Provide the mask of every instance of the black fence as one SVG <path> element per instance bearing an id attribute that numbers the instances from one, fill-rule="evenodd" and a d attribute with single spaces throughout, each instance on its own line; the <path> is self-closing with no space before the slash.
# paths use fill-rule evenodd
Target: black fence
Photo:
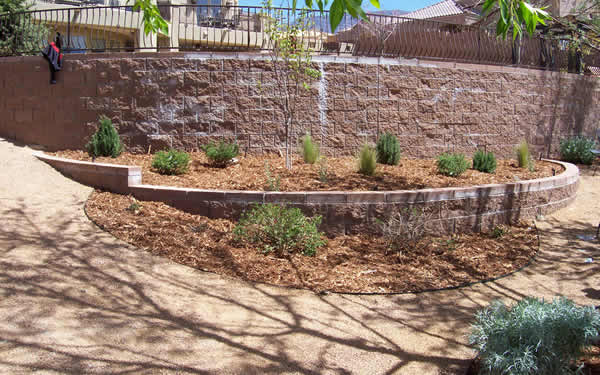
<path id="1" fill-rule="evenodd" d="M 265 30 L 275 17 L 284 25 L 298 24 L 301 12 L 286 8 L 277 8 L 267 11 L 259 7 L 194 5 L 159 5 L 160 14 L 169 22 L 169 35 L 162 33 L 147 35 L 143 32 L 142 15 L 127 6 L 89 6 L 90 2 L 79 2 L 75 0 L 55 0 L 50 3 L 38 3 L 38 10 L 0 15 L 0 56 L 36 54 L 60 33 L 65 53 L 84 53 L 114 51 L 265 51 L 271 49 L 272 45 Z M 369 14 L 369 23 L 345 16 L 336 32 L 331 34 L 328 13 L 322 14 L 317 11 L 304 11 L 303 18 L 308 21 L 308 30 L 298 36 L 298 41 L 316 54 L 418 58 L 504 65 L 515 65 L 558 70 L 574 70 L 578 56 L 570 55 L 566 42 L 524 35 L 520 43 L 497 38 L 494 31 L 455 23 L 448 23 L 376 14 Z M 600 66 L 599 55 L 582 56 L 586 65 Z"/>

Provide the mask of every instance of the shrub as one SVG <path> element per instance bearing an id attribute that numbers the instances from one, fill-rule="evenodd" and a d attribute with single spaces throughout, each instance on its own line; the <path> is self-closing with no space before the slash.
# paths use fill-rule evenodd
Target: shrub
<path id="1" fill-rule="evenodd" d="M 280 185 L 281 179 L 279 175 L 277 175 L 274 179 L 273 176 L 272 176 L 268 162 L 265 162 L 265 174 L 267 179 L 265 185 L 265 190 L 268 191 L 280 191 Z"/>
<path id="2" fill-rule="evenodd" d="M 529 146 L 526 140 L 523 140 L 516 149 L 516 155 L 519 168 L 526 168 L 533 172 L 534 169 L 534 162 L 529 150 Z"/>
<path id="3" fill-rule="evenodd" d="M 473 169 L 486 173 L 494 173 L 497 167 L 496 158 L 492 152 L 486 152 L 481 150 L 477 150 L 473 157 Z"/>
<path id="4" fill-rule="evenodd" d="M 391 165 L 396 165 L 399 163 L 401 156 L 401 149 L 397 139 L 393 134 L 389 133 L 384 133 L 379 139 L 376 146 L 377 156 L 377 160 L 379 163 Z"/>
<path id="5" fill-rule="evenodd" d="M 312 140 L 310 134 L 306 134 L 302 139 L 302 143 L 301 152 L 305 163 L 314 164 L 318 160 L 319 156 L 319 147 Z"/>
<path id="6" fill-rule="evenodd" d="M 221 168 L 226 167 L 229 162 L 238 155 L 239 151 L 239 146 L 234 142 L 231 143 L 223 141 L 216 144 L 212 142 L 207 145 L 203 147 L 204 152 L 209 160 L 213 165 Z"/>
<path id="7" fill-rule="evenodd" d="M 329 179 L 329 170 L 327 162 L 327 158 L 323 157 L 322 156 L 319 160 L 319 170 L 318 168 L 319 181 L 323 183 L 327 183 Z"/>
<path id="8" fill-rule="evenodd" d="M 569 374 L 574 373 L 571 367 L 581 354 L 583 349 L 598 332 L 600 328 L 600 314 L 592 307 L 580 307 L 562 296 L 550 303 L 536 298 L 526 298 L 509 308 L 500 301 L 496 301 L 476 314 L 475 321 L 471 328 L 470 343 L 476 347 L 479 352 L 482 363 L 481 372 L 487 374 L 504 374 L 525 375 L 535 374 L 546 375 Z"/>
<path id="9" fill-rule="evenodd" d="M 93 157 L 106 156 L 117 157 L 122 151 L 122 145 L 119 136 L 110 119 L 104 115 L 99 118 L 100 126 L 96 132 L 92 136 L 89 142 L 87 143 L 86 148 L 89 154 Z"/>
<path id="10" fill-rule="evenodd" d="M 493 229 L 491 233 L 491 237 L 494 238 L 500 238 L 505 235 L 508 231 L 506 227 L 501 225 L 496 225 Z"/>
<path id="11" fill-rule="evenodd" d="M 560 151 L 561 157 L 564 161 L 583 164 L 592 164 L 596 156 L 592 152 L 596 145 L 594 140 L 592 139 L 581 136 L 578 136 L 560 141 Z"/>
<path id="12" fill-rule="evenodd" d="M 429 221 L 430 215 L 426 214 L 424 210 L 412 207 L 403 209 L 397 212 L 385 221 L 379 221 L 380 229 L 388 247 L 393 250 L 397 251 L 403 248 L 411 247 L 422 238 L 425 232 L 425 224 Z"/>
<path id="13" fill-rule="evenodd" d="M 469 168 L 469 164 L 465 158 L 464 154 L 450 153 L 444 153 L 437 158 L 437 164 L 438 172 L 444 175 L 448 176 L 457 177 Z"/>
<path id="14" fill-rule="evenodd" d="M 190 158 L 188 153 L 171 149 L 168 151 L 159 151 L 153 156 L 152 166 L 158 173 L 166 175 L 179 175 L 187 172 Z"/>
<path id="15" fill-rule="evenodd" d="M 317 249 L 326 244 L 317 228 L 321 221 L 321 216 L 316 216 L 308 219 L 298 208 L 290 208 L 273 204 L 254 205 L 251 210 L 244 212 L 241 218 L 233 231 L 235 239 L 239 241 L 245 241 L 260 245 L 265 253 L 275 252 L 278 256 L 282 256 L 287 253 L 298 251 L 305 255 L 312 256 L 316 254 Z"/>
<path id="16" fill-rule="evenodd" d="M 373 175 L 376 169 L 376 153 L 374 149 L 365 143 L 362 147 L 359 153 L 358 160 L 358 169 L 359 173 L 370 176 Z"/>

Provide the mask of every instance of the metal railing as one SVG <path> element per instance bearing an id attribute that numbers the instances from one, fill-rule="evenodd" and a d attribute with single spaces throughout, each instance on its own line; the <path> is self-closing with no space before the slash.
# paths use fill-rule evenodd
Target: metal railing
<path id="1" fill-rule="evenodd" d="M 61 35 L 64 53 L 78 53 L 118 51 L 265 51 L 272 47 L 265 28 L 273 17 L 278 17 L 281 24 L 293 24 L 299 20 L 299 13 L 285 7 L 267 11 L 260 7 L 243 6 L 187 5 L 159 5 L 160 14 L 169 22 L 169 34 L 144 34 L 141 14 L 126 6 L 65 6 L 46 4 L 48 8 L 19 13 L 0 15 L 0 56 L 36 54 L 52 40 L 58 31 Z M 497 38 L 494 31 L 470 26 L 376 14 L 369 14 L 370 23 L 345 16 L 335 34 L 330 32 L 328 14 L 321 14 L 317 11 L 307 11 L 306 16 L 310 24 L 309 30 L 299 36 L 299 41 L 318 54 L 419 58 L 475 63 L 524 66 L 559 70 L 568 67 L 568 52 L 564 44 L 539 37 L 524 36 L 520 44 Z M 587 64 L 600 63 L 598 56 L 585 56 Z M 56 3 L 73 0 L 49 0 Z"/>

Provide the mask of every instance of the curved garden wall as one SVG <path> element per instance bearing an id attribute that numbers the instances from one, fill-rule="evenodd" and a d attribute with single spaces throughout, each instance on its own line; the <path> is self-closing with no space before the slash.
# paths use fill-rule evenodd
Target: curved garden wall
<path id="1" fill-rule="evenodd" d="M 300 208 L 308 215 L 323 215 L 323 230 L 332 233 L 351 233 L 365 230 L 375 225 L 375 219 L 383 219 L 406 207 L 422 208 L 430 217 L 428 230 L 440 233 L 467 232 L 491 229 L 498 224 L 509 224 L 547 214 L 566 206 L 575 199 L 579 178 L 578 168 L 572 164 L 552 161 L 565 167 L 564 172 L 556 176 L 505 184 L 484 185 L 471 187 L 428 189 L 411 191 L 327 192 L 287 192 L 233 191 L 190 189 L 163 186 L 143 185 L 140 167 L 121 166 L 69 160 L 38 153 L 37 157 L 77 181 L 96 187 L 124 194 L 131 194 L 141 200 L 160 201 L 189 212 L 213 218 L 228 218 L 235 219 L 249 206 L 256 203 L 283 203 Z"/>
<path id="2" fill-rule="evenodd" d="M 67 55 L 56 85 L 49 85 L 48 64 L 40 57 L 0 57 L 0 135 L 28 143 L 40 144 L 51 150 L 83 147 L 95 129 L 99 115 L 104 114 L 113 119 L 129 150 L 143 152 L 169 147 L 192 149 L 211 140 L 225 137 L 237 139 L 243 152 L 281 149 L 284 144 L 284 136 L 273 90 L 274 79 L 266 56 L 235 54 L 222 55 L 173 53 L 147 54 L 115 54 Z M 600 93 L 597 79 L 570 74 L 494 66 L 390 59 L 315 57 L 314 62 L 323 74 L 321 80 L 314 81 L 298 113 L 298 134 L 310 131 L 325 153 L 354 153 L 359 145 L 366 141 L 374 141 L 379 133 L 390 131 L 398 135 L 405 157 L 434 157 L 447 150 L 469 153 L 484 147 L 502 157 L 511 156 L 514 146 L 525 137 L 533 147 L 536 155 L 555 156 L 559 138 L 575 133 L 594 134 L 600 118 Z"/>

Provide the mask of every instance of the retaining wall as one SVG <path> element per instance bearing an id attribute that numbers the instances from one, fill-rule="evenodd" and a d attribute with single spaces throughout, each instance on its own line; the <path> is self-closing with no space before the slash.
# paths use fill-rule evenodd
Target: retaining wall
<path id="1" fill-rule="evenodd" d="M 563 166 L 566 170 L 558 176 L 505 184 L 495 184 L 469 187 L 426 189 L 414 191 L 322 192 L 275 192 L 206 190 L 147 185 L 143 185 L 139 167 L 92 163 L 58 158 L 39 153 L 36 156 L 77 181 L 96 187 L 120 193 L 131 194 L 141 200 L 164 202 L 185 211 L 213 218 L 224 218 L 237 219 L 244 210 L 254 203 L 282 203 L 302 209 L 308 215 L 321 215 L 323 219 L 322 229 L 330 233 L 352 233 L 374 229 L 377 219 L 386 219 L 394 213 L 406 208 L 422 209 L 429 217 L 428 230 L 436 233 L 475 232 L 488 230 L 499 224 L 513 224 L 521 220 L 532 219 L 541 214 L 546 215 L 568 205 L 575 199 L 579 178 L 578 168 L 570 163 L 551 161 Z"/>
<path id="2" fill-rule="evenodd" d="M 212 140 L 234 138 L 240 143 L 242 151 L 253 152 L 281 149 L 284 145 L 284 134 L 271 65 L 266 56 L 245 54 L 124 53 L 108 54 L 67 55 L 56 85 L 49 85 L 48 64 L 40 57 L 0 57 L 0 135 L 24 142 L 44 145 L 49 150 L 83 147 L 97 126 L 98 117 L 103 114 L 112 118 L 128 149 L 140 152 L 171 147 L 193 149 Z M 405 157 L 434 157 L 443 151 L 452 150 L 470 154 L 478 148 L 486 148 L 501 157 L 512 156 L 514 146 L 524 138 L 529 141 L 536 156 L 555 157 L 559 140 L 564 136 L 581 133 L 594 135 L 600 119 L 600 91 L 597 78 L 561 73 L 507 67 L 397 59 L 345 58 L 315 56 L 315 67 L 323 73 L 321 79 L 312 81 L 310 91 L 300 90 L 305 100 L 298 106 L 297 135 L 310 131 L 326 154 L 353 154 L 364 141 L 374 142 L 378 134 L 388 131 L 398 135 Z"/>

